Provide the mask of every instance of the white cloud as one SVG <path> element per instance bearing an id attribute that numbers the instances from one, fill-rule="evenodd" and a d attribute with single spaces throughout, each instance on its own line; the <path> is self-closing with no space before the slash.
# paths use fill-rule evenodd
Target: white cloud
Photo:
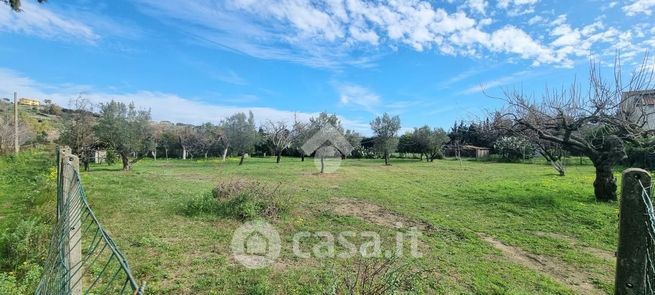
<path id="1" fill-rule="evenodd" d="M 486 16 L 486 8 L 488 4 L 487 1 L 483 0 L 467 0 L 466 4 L 471 10 Z"/>
<path id="2" fill-rule="evenodd" d="M 376 58 L 369 53 L 382 54 L 397 49 L 399 45 L 405 45 L 417 51 L 435 50 L 445 55 L 478 56 L 485 51 L 519 56 L 524 59 L 536 59 L 536 63 L 567 63 L 567 57 L 553 58 L 555 54 L 528 33 L 515 26 L 506 26 L 499 30 L 490 32 L 483 30 L 493 21 L 489 18 L 476 19 L 462 11 L 451 13 L 424 0 L 372 2 L 359 0 L 325 1 L 291 0 L 272 1 L 230 0 L 225 3 L 219 3 L 206 0 L 189 0 L 182 11 L 176 2 L 171 0 L 139 0 L 144 11 L 174 25 L 195 37 L 198 41 L 248 54 L 259 58 L 292 61 L 316 67 L 336 67 L 346 64 L 367 65 Z M 516 8 L 526 11 L 536 4 L 537 0 L 509 0 L 498 3 L 499 7 Z M 483 15 L 488 4 L 483 0 L 471 0 L 466 2 L 469 8 Z M 514 44 L 498 39 L 505 37 L 507 33 L 514 33 L 528 44 Z M 525 50 L 537 49 L 532 53 Z"/>
<path id="3" fill-rule="evenodd" d="M 615 28 L 600 28 L 595 24 L 578 27 L 570 26 L 564 13 L 556 17 L 548 26 L 555 34 L 542 31 L 545 26 L 534 26 L 548 23 L 543 14 L 526 18 L 527 28 L 502 18 L 491 19 L 502 9 L 509 17 L 535 12 L 539 0 L 499 0 L 495 6 L 496 10 L 489 10 L 489 0 L 462 0 L 457 12 L 449 12 L 437 2 L 425 0 L 388 1 L 344 0 L 228 0 L 223 1 L 201 0 L 189 0 L 185 2 L 185 9 L 181 10 L 177 1 L 169 0 L 137 0 L 143 11 L 190 35 L 195 41 L 265 59 L 283 60 L 323 68 L 337 68 L 347 65 L 370 66 L 381 56 L 406 48 L 420 52 L 432 50 L 444 55 L 487 58 L 499 55 L 508 60 L 518 57 L 535 65 L 548 64 L 558 66 L 571 67 L 579 57 L 592 55 L 592 50 L 603 50 L 621 45 L 612 44 L 622 32 Z M 601 49 L 598 43 L 608 43 Z"/>
<path id="4" fill-rule="evenodd" d="M 368 89 L 362 86 L 353 84 L 345 84 L 337 87 L 339 94 L 340 98 L 339 99 L 341 104 L 345 106 L 352 105 L 362 108 L 370 112 L 375 113 L 375 107 L 379 106 L 380 100 L 380 96 Z"/>
<path id="5" fill-rule="evenodd" d="M 539 0 L 499 0 L 497 6 L 497 7 L 501 9 L 506 10 L 508 16 L 516 16 L 528 14 L 535 12 L 535 6 Z"/>
<path id="6" fill-rule="evenodd" d="M 462 94 L 472 94 L 481 93 L 484 91 L 488 91 L 492 89 L 492 88 L 509 85 L 514 83 L 518 80 L 523 79 L 527 77 L 536 75 L 535 71 L 521 71 L 502 77 L 498 78 L 494 80 L 484 82 L 478 85 L 471 86 L 459 93 Z"/>
<path id="7" fill-rule="evenodd" d="M 282 120 L 293 121 L 295 116 L 300 121 L 308 121 L 310 117 L 318 115 L 318 113 L 298 112 L 290 110 L 283 110 L 267 107 L 243 107 L 213 104 L 208 102 L 182 97 L 176 94 L 142 90 L 128 93 L 100 91 L 96 90 L 92 86 L 82 85 L 54 85 L 41 83 L 14 71 L 4 68 L 0 68 L 0 97 L 10 97 L 14 91 L 18 92 L 19 97 L 27 97 L 36 98 L 41 100 L 50 99 L 63 106 L 69 106 L 70 100 L 80 95 L 89 100 L 96 105 L 113 99 L 126 103 L 133 102 L 138 108 L 151 110 L 153 120 L 160 121 L 165 120 L 175 122 L 198 124 L 206 122 L 217 122 L 235 113 L 252 111 L 258 123 L 262 123 L 268 120 L 278 121 Z M 366 122 L 339 117 L 345 128 L 352 129 L 365 134 L 371 133 Z"/>
<path id="8" fill-rule="evenodd" d="M 530 26 L 537 24 L 542 23 L 546 21 L 542 16 L 536 15 L 528 20 L 528 25 L 532 25 Z"/>
<path id="9" fill-rule="evenodd" d="M 40 5 L 36 4 L 31 1 L 23 1 L 22 6 L 23 11 L 18 13 L 3 7 L 0 10 L 0 31 L 26 34 L 48 39 L 61 40 L 76 40 L 88 43 L 93 44 L 100 40 L 100 36 L 90 27 L 85 24 L 67 16 L 59 14 Z"/>
<path id="10" fill-rule="evenodd" d="M 655 0 L 632 0 L 632 3 L 622 7 L 623 11 L 629 16 L 634 16 L 640 13 L 644 13 L 646 15 L 650 16 L 652 13 L 655 6 Z"/>

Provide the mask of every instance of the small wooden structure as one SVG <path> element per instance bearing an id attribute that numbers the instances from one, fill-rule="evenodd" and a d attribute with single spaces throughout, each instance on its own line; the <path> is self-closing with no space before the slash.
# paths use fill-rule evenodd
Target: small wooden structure
<path id="1" fill-rule="evenodd" d="M 462 157 L 475 158 L 483 158 L 489 156 L 490 152 L 490 148 L 474 146 L 472 145 L 461 145 L 457 146 L 453 145 L 446 148 L 446 156 L 452 157 L 456 157 L 458 156 Z"/>

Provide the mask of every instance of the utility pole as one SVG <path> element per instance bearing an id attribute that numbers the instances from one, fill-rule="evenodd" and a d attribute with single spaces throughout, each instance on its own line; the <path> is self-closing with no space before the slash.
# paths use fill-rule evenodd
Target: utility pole
<path id="1" fill-rule="evenodd" d="M 19 148 L 18 131 L 18 105 L 17 94 L 18 93 L 14 92 L 14 142 L 15 154 L 18 155 L 20 146 Z"/>

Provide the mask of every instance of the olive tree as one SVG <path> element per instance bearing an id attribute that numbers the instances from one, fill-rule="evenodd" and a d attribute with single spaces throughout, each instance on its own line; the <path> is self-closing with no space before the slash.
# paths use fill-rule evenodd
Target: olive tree
<path id="1" fill-rule="evenodd" d="M 247 117 L 244 113 L 237 113 L 229 117 L 221 123 L 223 128 L 226 145 L 230 147 L 234 154 L 240 156 L 240 160 L 239 165 L 242 165 L 246 154 L 252 151 L 257 140 L 257 130 L 255 124 L 253 113 L 251 111 Z"/>
<path id="2" fill-rule="evenodd" d="M 310 117 L 309 128 L 306 135 L 308 139 L 318 134 L 323 132 L 329 128 L 334 128 L 339 133 L 343 135 L 344 129 L 336 114 L 329 114 L 325 112 L 321 112 L 317 117 Z M 335 155 L 340 154 L 344 156 L 342 151 L 336 148 L 332 142 L 326 141 L 321 144 L 314 153 L 314 156 L 320 157 L 320 161 L 321 167 L 320 172 L 323 173 L 325 166 L 325 160 L 326 156 L 331 157 L 333 156 L 333 151 Z"/>
<path id="3" fill-rule="evenodd" d="M 431 162 L 442 154 L 444 145 L 450 140 L 446 132 L 441 128 L 431 128 L 426 125 L 419 128 L 415 128 L 411 135 L 413 144 L 412 149 L 425 156 L 427 162 Z"/>
<path id="4" fill-rule="evenodd" d="M 382 153 L 385 161 L 385 165 L 389 166 L 389 157 L 396 149 L 398 145 L 398 139 L 397 134 L 401 127 L 400 122 L 400 118 L 396 116 L 391 117 L 389 114 L 385 113 L 383 115 L 375 118 L 370 124 L 372 130 L 376 136 L 375 143 L 375 147 L 378 152 Z"/>
<path id="5" fill-rule="evenodd" d="M 100 141 L 120 155 L 122 162 L 123 170 L 130 170 L 132 164 L 140 159 L 140 153 L 146 151 L 146 141 L 149 137 L 150 115 L 150 111 L 137 110 L 133 103 L 127 104 L 113 100 L 109 102 L 100 104 L 100 115 L 95 129 L 96 135 Z M 130 154 L 134 154 L 138 157 L 131 162 L 130 159 Z"/>

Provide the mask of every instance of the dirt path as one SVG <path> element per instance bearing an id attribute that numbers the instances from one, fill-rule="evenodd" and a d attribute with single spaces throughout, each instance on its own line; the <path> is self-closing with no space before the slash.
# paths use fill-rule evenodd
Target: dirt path
<path id="1" fill-rule="evenodd" d="M 592 295 L 607 294 L 592 284 L 592 277 L 587 273 L 558 259 L 551 257 L 536 255 L 506 244 L 492 237 L 480 235 L 481 239 L 488 243 L 495 248 L 501 251 L 503 258 L 548 276 L 579 294 Z M 436 231 L 434 227 L 428 223 L 411 219 L 389 210 L 376 204 L 358 200 L 339 198 L 331 202 L 332 210 L 339 215 L 353 216 L 377 225 L 393 228 L 412 226 L 424 231 Z M 537 232 L 536 235 L 559 239 L 567 242 L 574 246 L 579 246 L 581 243 L 575 239 L 560 234 L 552 233 Z M 604 250 L 588 247 L 584 247 L 585 251 L 602 259 L 610 260 L 614 258 L 614 254 Z"/>
<path id="2" fill-rule="evenodd" d="M 483 240 L 502 252 L 503 256 L 508 260 L 546 275 L 552 278 L 559 283 L 568 287 L 573 290 L 578 294 L 606 294 L 605 292 L 597 288 L 591 283 L 592 279 L 588 274 L 583 271 L 556 259 L 557 258 L 536 255 L 515 247 L 507 245 L 500 241 L 492 237 L 480 235 Z"/>
<path id="3" fill-rule="evenodd" d="M 425 222 L 417 221 L 406 217 L 375 204 L 363 201 L 350 199 L 340 198 L 333 200 L 333 211 L 339 215 L 352 216 L 356 217 L 377 225 L 393 228 L 408 227 L 415 227 L 422 231 L 433 231 L 434 229 L 431 225 Z"/>
<path id="4" fill-rule="evenodd" d="M 615 253 L 613 252 L 583 245 L 584 243 L 572 237 L 557 233 L 543 232 L 534 232 L 535 235 L 542 237 L 547 237 L 563 241 L 570 244 L 572 247 L 582 249 L 583 252 L 588 253 L 598 258 L 610 261 L 615 261 L 616 259 Z"/>

